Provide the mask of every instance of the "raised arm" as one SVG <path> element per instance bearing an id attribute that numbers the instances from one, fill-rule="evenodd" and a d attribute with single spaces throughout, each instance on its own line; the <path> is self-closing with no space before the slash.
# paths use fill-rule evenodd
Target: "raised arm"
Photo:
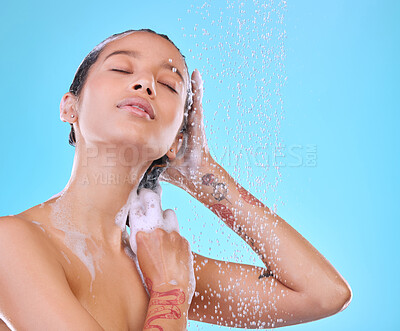
<path id="1" fill-rule="evenodd" d="M 175 160 L 162 176 L 163 180 L 167 181 L 183 189 L 205 205 L 223 220 L 227 226 L 240 236 L 258 255 L 265 265 L 265 269 L 260 274 L 258 268 L 247 266 L 246 273 L 257 277 L 257 284 L 254 282 L 254 290 L 263 291 L 263 308 L 267 300 L 272 300 L 272 292 L 265 291 L 267 284 L 277 286 L 282 294 L 275 296 L 283 315 L 290 316 L 291 325 L 331 315 L 342 310 L 349 304 L 352 295 L 350 287 L 344 279 L 330 263 L 303 237 L 285 221 L 248 192 L 227 173 L 210 155 L 204 133 L 202 103 L 202 82 L 199 74 L 196 70 L 192 76 L 192 86 L 195 94 L 193 107 L 189 115 L 189 138 L 188 147 L 183 157 Z M 233 264 L 226 264 L 218 262 L 224 272 L 234 272 L 231 277 L 237 284 L 244 277 L 240 267 Z M 272 305 L 270 310 L 263 310 L 271 318 L 263 317 L 277 326 L 278 318 L 274 319 Z M 221 276 L 219 288 L 224 284 L 228 286 L 233 281 Z M 213 268 L 202 274 L 204 284 L 211 279 L 207 276 Z M 290 309 L 293 304 L 302 305 L 303 311 Z M 201 289 L 201 277 L 196 285 Z M 252 286 L 247 279 L 244 286 Z M 199 273 L 201 267 L 196 267 Z M 249 290 L 246 295 L 252 295 Z"/>
<path id="2" fill-rule="evenodd" d="M 25 222 L 11 217 L 0 217 L 0 316 L 12 330 L 28 330 L 33 331 L 38 330 L 88 330 L 99 331 L 103 329 L 91 315 L 83 307 L 75 297 L 71 291 L 62 267 L 48 249 L 39 236 L 35 235 Z"/>
<path id="3" fill-rule="evenodd" d="M 261 277 L 273 276 L 280 282 L 288 288 L 299 293 L 303 293 L 319 302 L 330 311 L 338 311 L 347 305 L 351 296 L 351 290 L 347 283 L 332 265 L 302 236 L 291 226 L 243 188 L 220 166 L 214 161 L 207 167 L 202 168 L 197 182 L 192 184 L 187 191 L 204 204 L 224 221 L 226 225 L 242 238 L 257 254 L 263 262 L 268 270 Z"/>
<path id="4" fill-rule="evenodd" d="M 209 259 L 208 264 L 198 262 L 207 258 L 197 256 L 195 260 L 196 264 L 198 292 L 209 293 L 211 288 L 219 291 L 231 306 L 231 310 L 240 311 L 240 306 L 246 302 L 248 312 L 240 319 L 236 311 L 237 326 L 250 326 L 249 321 L 256 322 L 264 321 L 264 327 L 282 326 L 315 320 L 335 314 L 347 307 L 351 299 L 351 290 L 348 284 L 332 265 L 302 236 L 287 223 L 238 184 L 218 164 L 214 163 L 207 169 L 203 168 L 198 181 L 185 189 L 224 221 L 226 225 L 242 238 L 257 254 L 265 265 L 265 269 Z M 235 325 L 232 313 L 225 310 L 224 319 L 231 322 Z M 199 317 L 208 314 L 196 309 Z M 220 304 L 226 308 L 226 304 L 220 299 Z M 207 300 L 219 300 L 210 297 Z"/>

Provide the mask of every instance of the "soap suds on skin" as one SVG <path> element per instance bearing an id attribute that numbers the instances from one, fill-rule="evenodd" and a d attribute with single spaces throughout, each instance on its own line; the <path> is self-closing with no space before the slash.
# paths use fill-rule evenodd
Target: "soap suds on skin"
<path id="1" fill-rule="evenodd" d="M 94 256 L 88 251 L 88 240 L 90 240 L 92 245 L 96 245 L 92 239 L 74 228 L 71 221 L 72 210 L 72 206 L 66 203 L 63 198 L 63 194 L 61 194 L 51 206 L 51 212 L 50 217 L 53 227 L 65 233 L 64 243 L 81 261 L 85 265 L 89 272 L 91 277 L 90 292 L 92 291 L 92 287 L 96 276 L 96 269 L 101 271 L 99 263 L 103 255 L 100 250 L 95 250 L 99 253 Z M 63 206 L 61 209 L 61 201 Z"/>
<path id="2" fill-rule="evenodd" d="M 46 232 L 42 225 L 40 225 L 42 224 L 36 221 L 30 221 L 35 224 L 44 232 Z"/>
<path id="3" fill-rule="evenodd" d="M 127 235 L 126 226 L 126 220 L 129 213 L 130 231 L 129 239 L 130 247 L 125 249 L 125 251 L 135 262 L 143 284 L 148 294 L 149 293 L 145 283 L 143 275 L 140 269 L 136 254 L 137 254 L 137 249 L 136 236 L 137 232 L 141 231 L 149 233 L 158 228 L 162 229 L 169 233 L 173 231 L 179 232 L 179 224 L 175 213 L 172 209 L 162 210 L 161 201 L 162 189 L 160 185 L 158 185 L 155 191 L 143 188 L 138 194 L 136 190 L 132 190 L 125 205 L 124 205 L 116 216 L 115 222 L 121 229 L 124 235 Z M 195 285 L 194 273 L 192 269 L 192 273 L 190 281 L 190 286 L 194 292 Z M 193 269 L 193 257 L 190 253 L 190 265 Z M 172 279 L 169 284 L 176 285 Z"/>
<path id="4" fill-rule="evenodd" d="M 158 228 L 162 229 L 169 233 L 173 231 L 179 232 L 179 224 L 175 213 L 172 209 L 162 210 L 161 201 L 161 196 L 162 190 L 159 184 L 155 191 L 148 189 L 141 189 L 139 193 L 135 189 L 131 191 L 126 203 L 117 214 L 115 218 L 115 223 L 121 229 L 124 246 L 124 251 L 135 263 L 143 285 L 149 295 L 149 293 L 136 255 L 137 251 L 136 235 L 138 231 L 149 233 Z M 51 198 L 57 197 L 56 201 L 50 204 L 51 208 L 50 217 L 53 227 L 65 233 L 64 243 L 81 261 L 85 265 L 91 276 L 91 280 L 90 291 L 92 292 L 93 283 L 96 277 L 96 270 L 101 272 L 100 263 L 104 253 L 101 249 L 88 250 L 88 244 L 98 247 L 91 237 L 78 231 L 73 225 L 71 221 L 73 206 L 64 199 L 64 190 Z M 192 270 L 190 282 L 190 287 L 194 292 L 195 286 L 195 281 L 193 267 L 193 255 L 189 254 L 190 259 L 189 263 Z M 129 213 L 130 224 L 130 235 L 126 229 L 126 221 Z M 66 254 L 62 252 L 68 263 L 71 263 Z M 172 280 L 168 283 L 175 285 L 176 281 Z M 90 252 L 97 252 L 95 255 Z"/>
<path id="5" fill-rule="evenodd" d="M 61 251 L 61 253 L 65 259 L 66 259 L 69 264 L 71 264 L 71 262 L 68 257 L 65 253 L 66 252 Z"/>

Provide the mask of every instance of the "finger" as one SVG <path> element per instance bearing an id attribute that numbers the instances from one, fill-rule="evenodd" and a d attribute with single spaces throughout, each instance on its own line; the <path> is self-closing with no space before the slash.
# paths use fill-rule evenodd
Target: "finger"
<path id="1" fill-rule="evenodd" d="M 178 234 L 179 232 L 179 225 L 176 214 L 172 209 L 168 209 L 163 212 L 164 221 L 164 227 L 167 232 L 176 231 Z"/>
<path id="2" fill-rule="evenodd" d="M 203 129 L 203 110 L 202 106 L 203 88 L 203 82 L 199 72 L 196 68 L 192 74 L 192 84 L 193 98 L 193 102 L 189 116 L 188 120 L 191 132 L 193 137 L 198 137 L 198 138 L 202 135 Z"/>
<path id="3" fill-rule="evenodd" d="M 191 79 L 192 84 L 193 100 L 193 106 L 195 106 L 191 108 L 195 108 L 202 105 L 203 89 L 203 81 L 199 71 L 195 69 L 192 74 Z"/>
<path id="4" fill-rule="evenodd" d="M 146 232 L 142 231 L 138 231 L 136 234 L 136 241 L 139 241 L 137 240 L 141 241 L 145 239 L 145 238 L 148 234 Z"/>

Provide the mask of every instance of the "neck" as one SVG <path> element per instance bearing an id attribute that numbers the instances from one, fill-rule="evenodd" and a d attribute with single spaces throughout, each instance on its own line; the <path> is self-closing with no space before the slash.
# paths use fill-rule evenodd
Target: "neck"
<path id="1" fill-rule="evenodd" d="M 150 165 L 152 161 L 134 162 L 127 161 L 136 159 L 134 154 L 122 153 L 122 149 L 117 147 L 110 154 L 110 147 L 95 147 L 96 153 L 87 148 L 76 150 L 71 178 L 65 188 L 59 195 L 53 208 L 53 222 L 56 226 L 63 227 L 67 225 L 69 230 L 77 231 L 97 241 L 116 249 L 121 249 L 122 229 L 115 222 L 115 217 L 127 201 L 131 191 L 137 189 L 140 180 L 146 170 Z M 118 155 L 124 155 L 122 161 Z"/>

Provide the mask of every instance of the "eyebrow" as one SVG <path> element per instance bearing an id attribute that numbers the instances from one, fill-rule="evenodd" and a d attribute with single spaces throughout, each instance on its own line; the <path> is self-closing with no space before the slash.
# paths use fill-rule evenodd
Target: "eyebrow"
<path id="1" fill-rule="evenodd" d="M 110 57 L 114 55 L 122 54 L 127 55 L 131 57 L 138 58 L 140 58 L 140 54 L 138 52 L 134 51 L 122 50 L 117 50 L 119 51 L 115 51 L 106 56 L 106 57 L 103 62 L 107 60 Z"/>
<path id="2" fill-rule="evenodd" d="M 122 54 L 127 55 L 134 58 L 139 58 L 142 56 L 138 52 L 130 50 L 117 50 L 107 55 L 103 62 L 104 62 L 110 57 L 114 55 Z M 160 67 L 164 69 L 168 69 L 172 71 L 178 75 L 184 83 L 184 79 L 182 73 L 179 71 L 180 70 L 169 63 L 165 62 L 163 63 L 162 63 Z M 173 70 L 175 67 L 176 71 Z"/>

